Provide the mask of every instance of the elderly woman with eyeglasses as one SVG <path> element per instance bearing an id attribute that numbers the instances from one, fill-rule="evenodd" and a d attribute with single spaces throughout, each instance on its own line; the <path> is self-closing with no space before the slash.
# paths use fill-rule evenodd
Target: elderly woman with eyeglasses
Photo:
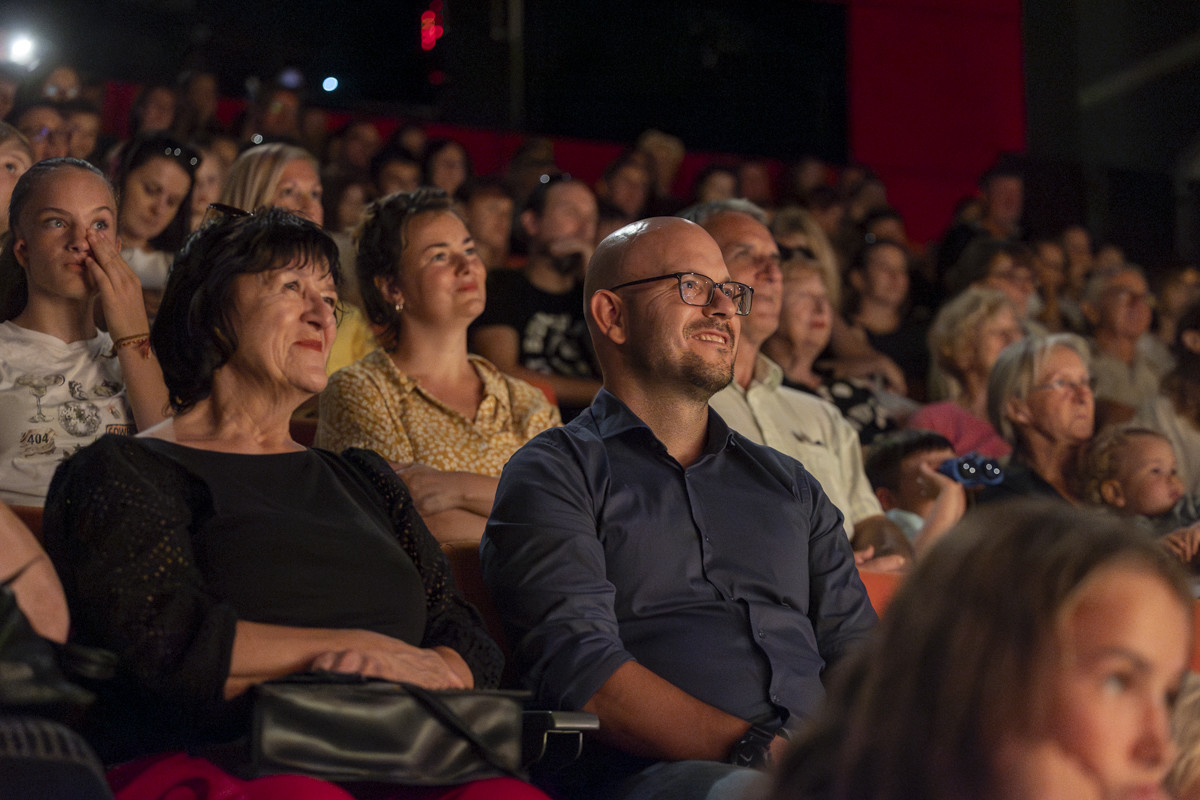
<path id="1" fill-rule="evenodd" d="M 560 423 L 558 411 L 537 388 L 504 374 L 485 359 L 467 353 L 467 327 L 484 309 L 486 272 L 467 227 L 442 189 L 422 189 L 410 194 L 394 194 L 370 204 L 359 234 L 357 260 L 365 306 L 371 321 L 384 330 L 379 336 L 383 346 L 353 365 L 334 374 L 321 399 L 316 444 L 326 448 L 367 447 L 400 464 L 399 472 L 412 491 L 417 508 L 439 540 L 480 539 L 492 505 L 500 472 L 512 453 L 536 434 Z"/>
<path id="2" fill-rule="evenodd" d="M 984 489 L 979 498 L 982 502 L 1020 495 L 1040 495 L 1080 504 L 1083 499 L 1079 478 L 1082 450 L 1093 434 L 1095 405 L 1089 368 L 1090 360 L 1089 350 L 1083 339 L 1071 333 L 1030 336 L 1006 347 L 995 361 L 988 382 L 987 409 L 992 424 L 1014 448 L 1006 467 L 1003 482 Z"/>

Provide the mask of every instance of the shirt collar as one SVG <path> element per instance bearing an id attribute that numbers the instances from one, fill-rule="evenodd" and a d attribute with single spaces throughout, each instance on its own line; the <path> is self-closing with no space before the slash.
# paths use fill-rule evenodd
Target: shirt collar
<path id="1" fill-rule="evenodd" d="M 596 429 L 602 439 L 614 438 L 631 431 L 639 430 L 661 446 L 660 442 L 651 429 L 616 396 L 602 388 L 596 396 L 588 411 L 578 419 L 587 418 Z M 734 433 L 727 424 L 710 406 L 708 410 L 707 437 L 704 450 L 705 455 L 719 452 L 734 443 Z"/>

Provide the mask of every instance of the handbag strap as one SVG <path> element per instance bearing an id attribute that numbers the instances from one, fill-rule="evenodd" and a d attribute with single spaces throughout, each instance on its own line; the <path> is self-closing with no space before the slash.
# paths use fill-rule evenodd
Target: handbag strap
<path id="1" fill-rule="evenodd" d="M 526 780 L 522 774 L 508 766 L 502 757 L 493 751 L 491 747 L 483 741 L 439 698 L 424 688 L 413 684 L 405 683 L 404 688 L 431 714 L 447 727 L 460 735 L 468 742 L 475 754 L 503 773 L 519 780 Z"/>

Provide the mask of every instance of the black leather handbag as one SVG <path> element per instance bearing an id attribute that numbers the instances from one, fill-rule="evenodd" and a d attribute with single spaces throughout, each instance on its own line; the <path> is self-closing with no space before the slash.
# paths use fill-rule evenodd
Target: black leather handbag
<path id="1" fill-rule="evenodd" d="M 490 777 L 509 776 L 521 779 L 522 711 L 527 692 L 474 690 L 428 690 L 417 686 L 339 673 L 301 673 L 257 685 L 250 742 L 250 767 L 253 775 L 298 773 L 336 782 L 383 782 L 417 786 L 452 785 Z"/>

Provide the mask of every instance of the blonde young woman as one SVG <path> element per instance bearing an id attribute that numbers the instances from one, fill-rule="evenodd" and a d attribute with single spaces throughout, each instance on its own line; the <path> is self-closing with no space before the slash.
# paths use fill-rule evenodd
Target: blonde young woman
<path id="1" fill-rule="evenodd" d="M 303 148 L 280 143 L 257 145 L 243 152 L 234 162 L 220 195 L 219 203 L 246 211 L 275 207 L 290 211 L 319 225 L 325 224 L 322 200 L 323 189 L 317 160 Z M 358 295 L 352 268 L 347 264 L 348 286 L 342 301 L 343 312 L 338 324 L 338 336 L 330 353 L 327 368 L 329 374 L 356 361 L 374 349 L 375 343 L 369 327 L 361 311 L 353 302 Z"/>
<path id="2" fill-rule="evenodd" d="M 422 189 L 410 194 L 393 194 L 369 206 L 359 237 L 357 257 L 366 309 L 372 322 L 383 328 L 381 348 L 333 377 L 321 398 L 317 445 L 338 451 L 348 447 L 366 447 L 401 465 L 399 473 L 411 491 L 418 510 L 436 537 L 443 541 L 480 538 L 492 505 L 500 472 L 512 453 L 536 434 L 559 423 L 559 412 L 536 388 L 502 373 L 487 360 L 467 353 L 467 327 L 485 308 L 487 273 L 465 224 L 442 189 Z"/>

